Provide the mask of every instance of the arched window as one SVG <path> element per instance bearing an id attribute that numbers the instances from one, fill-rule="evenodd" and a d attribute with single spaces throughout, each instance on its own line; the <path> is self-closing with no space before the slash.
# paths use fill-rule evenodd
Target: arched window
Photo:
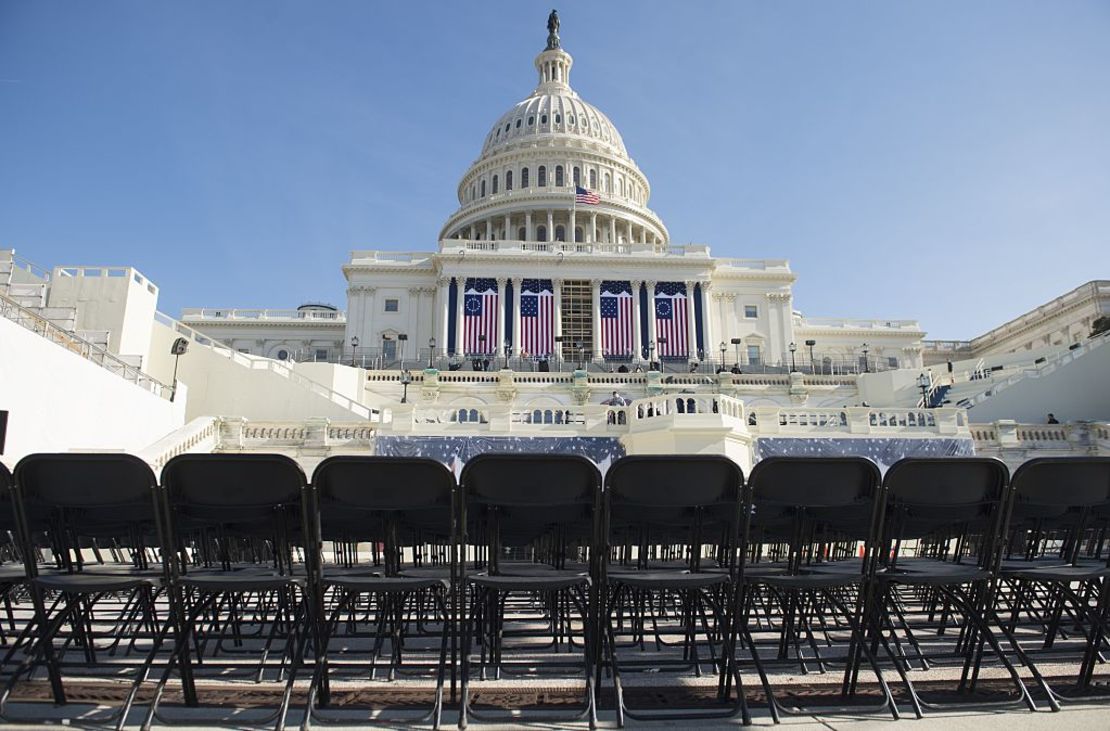
<path id="1" fill-rule="evenodd" d="M 495 194 L 499 192 L 499 176 L 495 174 L 492 178 L 492 188 L 491 193 Z"/>
<path id="2" fill-rule="evenodd" d="M 536 240 L 542 242 L 547 242 L 547 233 L 546 226 L 540 224 L 537 228 Z"/>
<path id="3" fill-rule="evenodd" d="M 578 186 L 581 185 L 581 181 L 580 168 L 576 166 L 572 170 L 572 177 L 574 185 Z"/>
<path id="4" fill-rule="evenodd" d="M 603 192 L 611 192 L 611 177 L 609 173 L 605 173 L 604 177 L 603 188 Z"/>
<path id="5" fill-rule="evenodd" d="M 526 240 L 526 236 L 527 232 L 525 227 L 518 227 L 518 240 L 522 241 Z"/>
<path id="6" fill-rule="evenodd" d="M 575 226 L 575 243 L 582 243 L 584 239 L 583 234 L 583 228 L 580 226 Z"/>
<path id="7" fill-rule="evenodd" d="M 597 190 L 597 171 L 593 169 L 589 170 L 589 188 L 593 190 Z"/>
<path id="8" fill-rule="evenodd" d="M 619 190 L 619 195 L 624 196 L 625 191 L 623 178 L 618 178 Z"/>
<path id="9" fill-rule="evenodd" d="M 516 122 L 516 128 L 520 128 L 522 124 L 522 120 L 521 119 L 517 119 Z"/>
<path id="10" fill-rule="evenodd" d="M 556 113 L 555 118 L 555 124 L 561 124 L 561 115 Z"/>
<path id="11" fill-rule="evenodd" d="M 531 126 L 534 124 L 534 116 L 529 116 L 528 121 L 528 125 Z"/>
<path id="12" fill-rule="evenodd" d="M 555 228 L 555 234 L 554 239 L 557 241 L 565 241 L 565 229 L 563 225 L 557 225 Z"/>
<path id="13" fill-rule="evenodd" d="M 562 165 L 557 165 L 555 169 L 555 186 L 560 188 L 564 186 L 564 169 Z"/>
<path id="14" fill-rule="evenodd" d="M 521 187 L 525 189 L 529 187 L 529 168 L 522 168 L 521 173 L 521 179 L 520 183 Z"/>
<path id="15" fill-rule="evenodd" d="M 486 193 L 486 182 L 484 179 L 480 181 L 480 197 L 485 197 Z"/>
<path id="16" fill-rule="evenodd" d="M 506 191 L 512 190 L 513 186 L 513 174 L 511 170 L 505 173 L 505 187 Z"/>
<path id="17" fill-rule="evenodd" d="M 548 116 L 547 114 L 543 114 L 540 119 L 541 125 L 546 125 L 548 121 Z"/>
<path id="18" fill-rule="evenodd" d="M 539 166 L 537 172 L 537 183 L 538 187 L 545 187 L 547 184 L 546 166 Z"/>

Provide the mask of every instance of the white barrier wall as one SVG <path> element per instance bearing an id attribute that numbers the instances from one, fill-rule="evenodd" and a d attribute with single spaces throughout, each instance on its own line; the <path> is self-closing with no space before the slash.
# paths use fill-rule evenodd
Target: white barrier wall
<path id="1" fill-rule="evenodd" d="M 98 450 L 134 452 L 158 440 L 184 424 L 184 403 L 173 404 L 9 320 L 0 318 L 0 408 L 10 412 L 6 448 L 0 459 L 11 467 L 25 454 L 44 451 Z"/>

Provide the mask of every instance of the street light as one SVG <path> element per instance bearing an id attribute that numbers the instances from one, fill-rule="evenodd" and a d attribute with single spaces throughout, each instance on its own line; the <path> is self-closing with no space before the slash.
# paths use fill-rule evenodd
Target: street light
<path id="1" fill-rule="evenodd" d="M 810 353 L 811 367 L 811 373 L 815 373 L 815 362 L 814 353 L 813 349 L 816 343 L 816 341 L 812 339 L 805 340 L 805 344 L 809 349 Z"/>
<path id="2" fill-rule="evenodd" d="M 649 366 L 649 370 L 654 370 L 654 357 L 655 343 L 649 342 L 647 347 L 648 353 Z"/>
<path id="3" fill-rule="evenodd" d="M 408 338 L 407 333 L 398 333 L 397 338 L 400 343 L 400 368 L 404 371 L 405 349 Z"/>
<path id="4" fill-rule="evenodd" d="M 867 373 L 869 372 L 869 361 L 868 359 L 869 347 L 868 343 L 864 342 L 862 347 L 862 351 L 864 356 L 864 372 Z"/>
<path id="5" fill-rule="evenodd" d="M 400 382 L 403 387 L 403 393 L 401 403 L 407 403 L 407 389 L 412 380 L 412 376 L 408 370 L 403 370 L 401 376 Z"/>
<path id="6" fill-rule="evenodd" d="M 433 358 L 434 352 L 436 345 L 436 341 L 435 337 L 430 337 L 428 341 L 429 354 L 428 355 L 428 367 L 430 370 L 433 366 Z"/>
<path id="7" fill-rule="evenodd" d="M 721 361 L 721 368 L 725 370 L 725 356 L 727 349 L 727 344 L 722 340 L 719 346 Z"/>
<path id="8" fill-rule="evenodd" d="M 927 373 L 923 372 L 918 376 L 918 385 L 922 392 L 922 404 L 923 408 L 929 408 L 928 392 L 932 384 L 930 376 Z"/>
<path id="9" fill-rule="evenodd" d="M 356 352 L 359 345 L 359 340 L 358 336 L 353 336 L 351 339 L 352 355 L 351 364 L 354 368 L 356 364 Z"/>
<path id="10" fill-rule="evenodd" d="M 797 348 L 796 343 L 792 342 L 788 345 L 790 353 L 791 359 L 791 372 L 797 372 L 795 357 L 795 353 Z"/>

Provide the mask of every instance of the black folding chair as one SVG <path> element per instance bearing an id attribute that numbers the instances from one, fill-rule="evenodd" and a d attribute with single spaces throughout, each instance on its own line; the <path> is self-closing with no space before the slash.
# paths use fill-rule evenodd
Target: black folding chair
<path id="1" fill-rule="evenodd" d="M 0 462 L 0 598 L 3 602 L 9 631 L 14 634 L 17 630 L 12 601 L 12 595 L 15 590 L 25 584 L 26 576 L 21 547 L 23 542 L 19 536 L 21 529 L 16 518 L 14 499 L 11 493 L 13 482 L 11 473 L 4 464 Z M 4 623 L 0 619 L 0 647 L 8 646 L 9 640 Z M 5 674 L 6 661 L 0 663 L 0 675 Z"/>
<path id="2" fill-rule="evenodd" d="M 880 554 L 881 569 L 876 573 L 875 612 L 871 617 L 874 642 L 881 642 L 889 651 L 918 716 L 924 707 L 1015 702 L 1036 710 L 1035 703 L 991 627 L 997 569 L 1009 495 L 1007 467 L 997 459 L 971 458 L 902 459 L 891 467 L 884 478 L 887 500 L 883 549 Z M 955 690 L 959 701 L 943 703 L 938 698 L 928 702 L 912 683 L 908 673 L 916 668 L 922 671 L 951 660 L 963 665 Z M 1003 666 L 1016 690 L 1016 698 L 994 699 L 977 692 L 986 647 Z M 1038 672 L 1017 645 L 1012 645 L 1016 654 L 1043 686 Z M 905 549 L 915 549 L 917 556 L 901 557 Z"/>
<path id="3" fill-rule="evenodd" d="M 250 454 L 185 454 L 169 460 L 161 473 L 165 492 L 166 554 L 170 573 L 170 618 L 161 634 L 173 633 L 174 643 L 171 659 L 156 687 L 144 725 L 149 726 L 155 718 L 165 722 L 274 724 L 283 726 L 295 680 L 311 630 L 306 589 L 309 575 L 295 557 L 313 531 L 306 524 L 310 503 L 305 476 L 295 461 L 282 455 Z M 166 686 L 175 671 L 180 677 L 184 706 L 200 707 L 196 678 L 213 677 L 250 688 L 266 681 L 284 684 L 279 702 L 254 714 L 237 708 L 220 715 L 222 703 L 208 704 L 203 714 L 185 713 L 170 718 L 160 709 Z"/>
<path id="4" fill-rule="evenodd" d="M 777 724 L 780 713 L 811 713 L 889 711 L 895 719 L 899 712 L 875 657 L 864 636 L 864 616 L 882 521 L 881 480 L 877 467 L 867 459 L 854 457 L 832 458 L 774 457 L 762 460 L 751 470 L 742 539 L 747 552 L 741 567 L 741 587 L 736 624 L 740 649 L 748 649 L 764 689 L 772 717 Z M 838 667 L 844 668 L 840 707 L 805 708 L 784 705 L 772 687 L 766 668 L 770 665 L 793 669 L 805 675 Z M 875 674 L 882 702 L 866 707 L 858 697 L 855 670 L 864 659 Z M 769 635 L 775 658 L 770 662 L 761 655 L 760 645 L 766 648 Z"/>
<path id="5" fill-rule="evenodd" d="M 0 712 L 7 721 L 57 723 L 61 718 L 55 713 L 16 720 L 7 707 L 15 683 L 45 664 L 56 706 L 67 704 L 64 675 L 133 679 L 132 689 L 120 706 L 105 713 L 80 714 L 81 722 L 123 725 L 140 682 L 153 660 L 153 653 L 138 661 L 157 627 L 156 597 L 163 587 L 164 569 L 156 551 L 163 537 L 159 496 L 153 472 L 144 461 L 126 454 L 32 454 L 20 460 L 15 472 L 16 511 L 26 576 L 35 613 L 36 643 L 24 662 L 9 677 L 0 702 Z M 29 515 L 36 528 L 44 527 L 56 568 L 44 571 L 37 562 Z"/>
<path id="6" fill-rule="evenodd" d="M 425 459 L 384 457 L 335 456 L 322 461 L 313 474 L 313 495 L 318 513 L 318 532 L 308 544 L 308 560 L 313 569 L 318 640 L 315 644 L 315 670 L 309 691 L 305 726 L 311 721 L 399 724 L 430 720 L 439 728 L 449 639 L 454 633 L 448 601 L 454 564 L 454 476 L 440 463 Z M 359 708 L 345 703 L 333 714 L 328 713 L 333 679 L 348 677 L 367 682 L 382 674 L 388 679 L 425 675 L 430 671 L 436 682 L 431 708 L 423 715 L 401 715 L 380 703 L 362 711 L 356 720 L 351 714 Z M 366 560 L 365 544 L 381 547 Z M 329 564 L 323 542 L 328 542 L 334 560 Z"/>
<path id="7" fill-rule="evenodd" d="M 1013 499 L 1006 555 L 998 572 L 1004 584 L 998 598 L 1003 627 L 1034 656 L 1056 662 L 1079 662 L 1072 688 L 1053 687 L 1049 693 L 1050 704 L 1074 696 L 1084 699 L 1107 694 L 1105 682 L 1100 686 L 1093 684 L 1095 668 L 1105 662 L 1101 653 L 1110 649 L 1110 471 L 1110 459 L 1103 457 L 1038 458 L 1019 466 L 1012 479 Z"/>
<path id="8" fill-rule="evenodd" d="M 605 496 L 606 546 L 601 563 L 601 618 L 605 640 L 605 661 L 614 678 L 619 725 L 626 716 L 639 719 L 683 719 L 743 717 L 745 723 L 751 723 L 738 671 L 728 656 L 729 624 L 738 569 L 737 558 L 743 473 L 735 463 L 723 456 L 694 455 L 686 456 L 631 456 L 620 459 L 607 471 Z M 714 681 L 729 673 L 729 683 L 716 682 L 704 690 L 717 691 L 713 702 L 653 711 L 629 707 L 621 673 L 650 673 L 657 683 L 673 684 L 669 671 L 686 671 L 703 678 L 703 666 Z M 737 697 L 728 699 L 734 683 Z M 621 647 L 631 648 L 634 653 L 621 653 Z"/>
<path id="9" fill-rule="evenodd" d="M 462 690 L 459 725 L 463 729 L 471 716 L 481 719 L 490 715 L 472 709 L 469 689 L 472 671 L 472 644 L 479 641 L 481 678 L 506 674 L 535 676 L 541 672 L 570 668 L 579 669 L 584 680 L 583 707 L 570 713 L 518 713 L 498 720 L 563 722 L 584 718 L 596 724 L 595 688 L 597 599 L 592 578 L 596 576 L 598 517 L 601 511 L 601 476 L 594 464 L 581 457 L 566 455 L 483 454 L 470 461 L 462 471 L 459 525 L 464 556 L 462 590 L 468 592 L 469 602 L 463 607 Z M 576 645 L 582 650 L 580 659 L 563 661 L 563 653 L 572 653 Z M 506 648 L 523 656 L 515 662 L 503 656 Z M 480 570 L 472 573 L 466 571 L 471 559 Z"/>

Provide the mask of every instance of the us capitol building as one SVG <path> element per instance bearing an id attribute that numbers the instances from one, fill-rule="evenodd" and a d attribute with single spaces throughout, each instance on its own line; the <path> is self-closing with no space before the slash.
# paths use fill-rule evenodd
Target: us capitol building
<path id="1" fill-rule="evenodd" d="M 483 450 L 585 454 L 601 466 L 626 453 L 711 453 L 728 455 L 746 470 L 762 456 L 861 454 L 887 466 L 903 456 L 997 455 L 1013 466 L 1037 455 L 1110 454 L 1110 347 L 1110 281 L 1091 281 L 970 341 L 928 341 L 914 320 L 811 319 L 793 308 L 794 275 L 786 260 L 715 258 L 705 244 L 675 244 L 660 216 L 649 208 L 651 187 L 607 116 L 580 98 L 569 82 L 574 59 L 561 47 L 557 15 L 551 14 L 546 45 L 536 58 L 537 85 L 528 96 L 495 119 L 457 190 L 459 208 L 444 221 L 435 251 L 354 251 L 345 266 L 347 307 L 309 303 L 293 309 L 191 308 L 179 320 L 158 310 L 159 286 L 130 266 L 35 266 L 9 249 L 0 249 L 0 459 L 9 465 L 32 451 L 129 450 L 156 467 L 181 452 L 283 452 L 310 470 L 327 455 L 369 453 L 429 456 L 456 467 Z"/>
<path id="2" fill-rule="evenodd" d="M 187 309 L 182 320 L 243 352 L 282 359 L 343 360 L 380 365 L 444 359 L 470 368 L 475 360 L 531 367 L 546 359 L 612 369 L 656 362 L 683 371 L 689 363 L 725 363 L 743 368 L 788 365 L 793 342 L 796 358 L 831 371 L 859 369 L 866 359 L 872 368 L 916 368 L 922 364 L 922 332 L 916 321 L 812 319 L 792 309 L 795 276 L 786 260 L 717 258 L 702 244 L 675 244 L 661 217 L 650 208 L 651 184 L 628 152 L 617 128 L 601 110 L 582 99 L 569 83 L 574 58 L 562 48 L 557 32 L 550 32 L 547 45 L 534 60 L 538 81 L 530 94 L 496 119 L 484 139 L 479 157 L 462 176 L 457 188 L 459 207 L 442 226 L 436 251 L 354 251 L 343 269 L 348 285 L 347 313 L 310 305 L 296 312 L 207 308 Z"/>

